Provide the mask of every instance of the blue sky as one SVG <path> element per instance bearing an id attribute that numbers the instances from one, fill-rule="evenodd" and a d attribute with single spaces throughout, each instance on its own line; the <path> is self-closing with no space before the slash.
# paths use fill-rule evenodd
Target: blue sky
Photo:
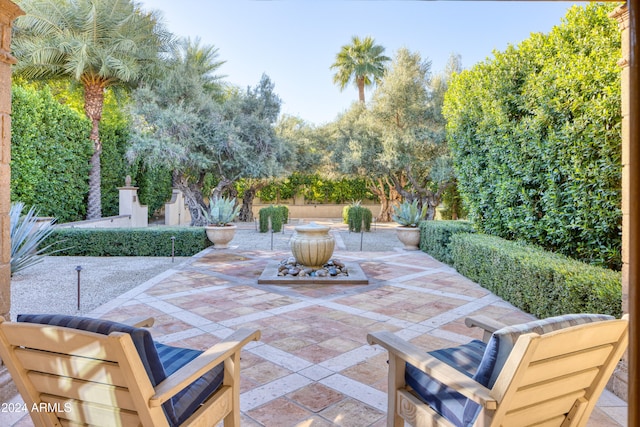
<path id="1" fill-rule="evenodd" d="M 398 48 L 405 47 L 432 62 L 432 73 L 441 72 L 452 52 L 460 55 L 465 69 L 491 56 L 494 50 L 502 51 L 510 44 L 516 45 L 534 32 L 546 33 L 561 22 L 567 11 L 575 2 L 469 2 L 308 0 L 288 1 L 206 0 L 142 0 L 143 8 L 162 11 L 168 29 L 178 36 L 200 38 L 204 44 L 213 45 L 219 49 L 219 59 L 227 62 L 219 69 L 228 82 L 243 87 L 256 85 L 264 72 L 275 82 L 275 91 L 283 99 L 282 113 L 299 116 L 310 123 L 319 124 L 330 122 L 357 100 L 357 89 L 348 86 L 342 93 L 332 81 L 333 73 L 330 67 L 342 45 L 349 43 L 353 35 L 374 37 L 377 44 L 385 47 L 387 56 L 393 57 Z M 367 99 L 372 95 L 368 90 Z"/>

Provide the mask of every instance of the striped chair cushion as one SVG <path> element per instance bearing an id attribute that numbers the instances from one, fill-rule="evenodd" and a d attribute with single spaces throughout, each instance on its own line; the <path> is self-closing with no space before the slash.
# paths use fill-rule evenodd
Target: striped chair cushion
<path id="1" fill-rule="evenodd" d="M 502 328 L 494 332 L 488 344 L 481 364 L 474 378 L 475 380 L 489 388 L 492 388 L 519 336 L 528 333 L 536 333 L 541 335 L 568 327 L 575 326 L 582 324 L 613 319 L 612 316 L 597 314 L 586 314 L 571 314 L 553 317 L 548 318 Z"/>
<path id="2" fill-rule="evenodd" d="M 429 353 L 488 388 L 492 388 L 519 336 L 531 332 L 542 334 L 577 325 L 594 322 L 613 319 L 612 316 L 596 314 L 568 314 L 502 328 L 494 332 L 488 344 L 475 340 L 462 346 L 434 351 Z M 479 405 L 439 382 L 430 377 L 410 364 L 406 364 L 405 381 L 423 400 L 444 417 L 458 427 L 467 427 L 472 425 L 480 412 Z"/>
<path id="3" fill-rule="evenodd" d="M 162 364 L 159 358 L 151 335 L 149 331 L 143 328 L 137 328 L 116 322 L 100 319 L 82 317 L 65 315 L 41 314 L 22 314 L 17 316 L 17 322 L 24 322 L 41 324 L 64 327 L 107 335 L 113 332 L 129 333 L 151 382 L 154 387 L 164 380 L 166 377 Z"/>
<path id="4" fill-rule="evenodd" d="M 171 424 L 175 426 L 182 424 L 198 407 L 222 385 L 224 374 L 223 364 L 221 363 L 211 370 L 196 380 L 186 388 L 172 398 L 174 412 L 172 414 L 166 413 Z M 174 347 L 155 342 L 155 344 L 166 373 L 169 376 L 201 354 L 203 351 Z"/>
<path id="5" fill-rule="evenodd" d="M 130 335 L 151 382 L 154 388 L 170 375 L 202 353 L 196 350 L 173 347 L 154 342 L 149 331 L 143 328 L 137 328 L 108 320 L 62 315 L 24 314 L 17 316 L 17 321 L 22 322 L 44 324 L 65 327 L 107 335 L 113 332 L 122 332 Z M 171 426 L 178 426 L 188 418 L 199 405 L 203 402 L 221 385 L 223 378 L 223 365 L 221 364 L 195 381 L 163 405 L 164 412 Z"/>
<path id="6" fill-rule="evenodd" d="M 468 399 L 456 391 L 433 379 L 422 371 L 407 362 L 405 373 L 405 381 L 426 403 L 456 426 L 463 426 L 463 416 Z M 449 365 L 471 378 L 476 372 L 486 348 L 486 344 L 479 340 L 474 340 L 469 343 L 456 347 L 429 352 L 427 353 Z M 477 406 L 474 402 L 469 403 Z"/>

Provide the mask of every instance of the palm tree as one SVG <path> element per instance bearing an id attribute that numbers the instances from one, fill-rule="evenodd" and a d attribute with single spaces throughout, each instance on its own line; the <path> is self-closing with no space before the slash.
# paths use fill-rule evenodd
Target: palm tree
<path id="1" fill-rule="evenodd" d="M 353 36 L 351 44 L 344 45 L 336 57 L 336 61 L 331 67 L 331 69 L 338 69 L 333 79 L 334 83 L 339 84 L 341 92 L 352 80 L 358 89 L 359 93 L 359 101 L 362 103 L 366 102 L 364 92 L 365 86 L 369 86 L 379 82 L 384 73 L 386 62 L 390 61 L 389 57 L 383 55 L 385 49 L 382 46 L 374 44 L 374 39 L 368 36 L 361 40 L 358 36 Z"/>
<path id="2" fill-rule="evenodd" d="M 150 70 L 172 38 L 160 23 L 157 14 L 142 11 L 137 4 L 129 0 L 23 0 L 17 2 L 27 14 L 16 20 L 13 50 L 18 60 L 15 70 L 16 74 L 32 80 L 72 79 L 80 83 L 84 90 L 84 111 L 93 126 L 89 137 L 93 144 L 87 211 L 87 219 L 101 218 L 101 178 L 100 157 L 102 146 L 99 133 L 105 90 L 110 87 L 135 85 Z"/>

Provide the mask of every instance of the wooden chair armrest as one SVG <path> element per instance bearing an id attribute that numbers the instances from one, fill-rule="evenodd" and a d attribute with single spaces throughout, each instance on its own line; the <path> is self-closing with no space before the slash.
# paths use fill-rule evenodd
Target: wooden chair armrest
<path id="1" fill-rule="evenodd" d="M 470 328 L 473 327 L 478 327 L 484 330 L 483 340 L 485 343 L 488 342 L 493 332 L 503 327 L 508 326 L 501 322 L 483 315 L 478 315 L 474 316 L 468 317 L 465 320 L 465 325 Z"/>
<path id="2" fill-rule="evenodd" d="M 224 341 L 214 345 L 160 383 L 155 389 L 155 395 L 151 397 L 149 404 L 152 406 L 159 406 L 189 385 L 198 378 L 240 350 L 249 342 L 259 340 L 261 334 L 259 330 L 241 329 L 235 332 Z"/>
<path id="3" fill-rule="evenodd" d="M 155 321 L 154 317 L 144 316 L 136 316 L 127 319 L 119 323 L 139 328 L 144 327 L 152 327 Z"/>
<path id="4" fill-rule="evenodd" d="M 455 390 L 489 410 L 495 410 L 497 406 L 497 402 L 491 394 L 490 390 L 459 371 L 427 353 L 410 343 L 387 331 L 382 331 L 368 334 L 367 339 L 368 343 L 372 345 L 376 344 L 381 346 L 389 352 L 389 356 L 397 357 L 409 363 L 424 372 L 429 376 Z"/>

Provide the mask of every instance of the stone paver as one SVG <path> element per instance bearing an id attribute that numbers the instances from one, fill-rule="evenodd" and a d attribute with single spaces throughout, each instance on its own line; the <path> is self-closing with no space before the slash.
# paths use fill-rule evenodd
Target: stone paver
<path id="1" fill-rule="evenodd" d="M 263 332 L 261 341 L 247 346 L 243 352 L 241 378 L 242 426 L 345 426 L 360 427 L 385 425 L 387 352 L 366 343 L 366 336 L 369 331 L 390 330 L 426 350 L 460 344 L 480 336 L 480 331 L 467 329 L 462 322 L 466 316 L 481 313 L 509 324 L 533 319 L 423 252 L 407 252 L 397 247 L 383 252 L 336 251 L 335 258 L 358 262 L 371 280 L 369 285 L 322 286 L 294 285 L 257 285 L 257 279 L 265 265 L 272 260 L 279 260 L 289 255 L 286 251 L 253 250 L 247 251 L 209 249 L 161 280 L 132 289 L 119 304 L 108 304 L 88 314 L 114 320 L 142 314 L 156 316 L 156 325 L 150 329 L 155 338 L 167 344 L 203 349 L 221 340 L 238 327 L 257 328 Z M 606 391 L 588 426 L 625 426 L 626 404 Z M 0 425 L 12 425 L 4 415 L 0 413 Z M 24 418 L 14 425 L 29 426 L 31 421 Z"/>

